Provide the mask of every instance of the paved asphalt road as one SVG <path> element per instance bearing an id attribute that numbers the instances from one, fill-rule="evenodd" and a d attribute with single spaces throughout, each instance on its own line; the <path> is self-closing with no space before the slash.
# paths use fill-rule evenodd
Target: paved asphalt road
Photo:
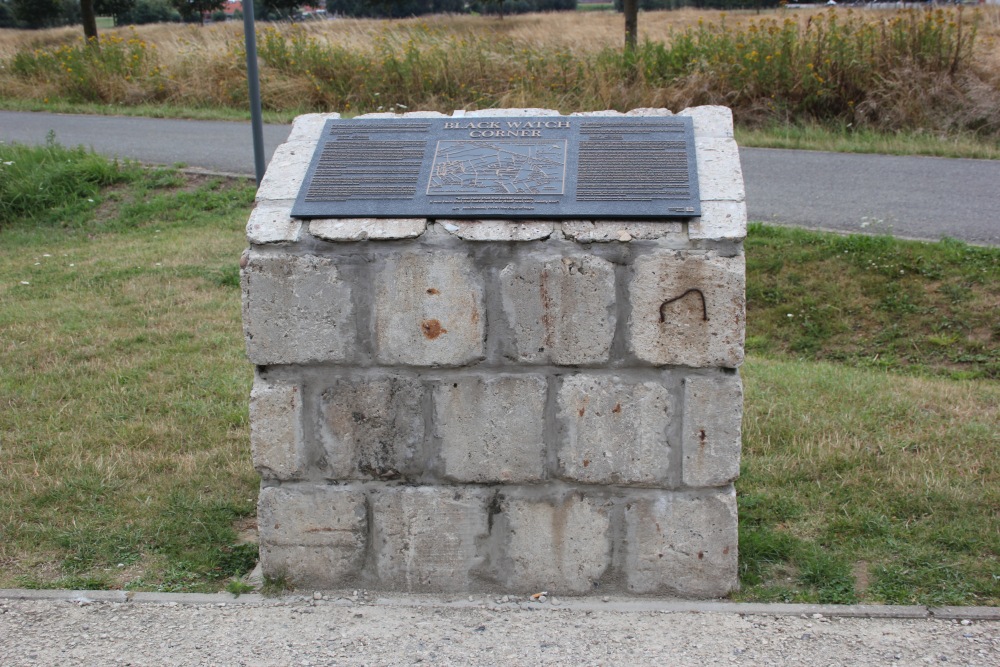
<path id="1" fill-rule="evenodd" d="M 1000 245 L 1000 161 L 886 156 L 764 149 L 741 149 L 750 220 L 851 232 L 890 233 L 901 237 L 936 240 L 946 235 L 977 244 Z M 243 123 L 11 112 L 0 112 L 0 141 L 42 144 L 51 130 L 63 145 L 87 145 L 104 154 L 124 156 L 149 163 L 166 164 L 182 163 L 211 170 L 245 174 L 253 174 L 252 142 L 249 124 Z M 289 126 L 271 125 L 264 127 L 268 156 L 287 137 Z"/>

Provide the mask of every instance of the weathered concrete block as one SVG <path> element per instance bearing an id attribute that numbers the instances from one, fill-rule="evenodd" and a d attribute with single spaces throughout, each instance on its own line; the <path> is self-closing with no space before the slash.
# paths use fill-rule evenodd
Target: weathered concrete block
<path id="1" fill-rule="evenodd" d="M 297 586 L 313 588 L 330 588 L 353 583 L 359 577 L 365 560 L 368 526 L 365 496 L 362 492 L 327 486 L 312 486 L 303 488 L 266 487 L 261 489 L 258 506 L 258 521 L 261 566 L 265 576 L 277 578 L 288 576 Z"/>
<path id="2" fill-rule="evenodd" d="M 742 385 L 738 374 L 713 377 L 687 377 L 684 381 L 684 398 L 682 448 L 683 458 L 682 469 L 683 483 L 690 487 L 721 486 L 735 480 L 739 474 L 741 439 L 741 425 L 743 400 Z"/>
<path id="3" fill-rule="evenodd" d="M 420 458 L 424 435 L 424 423 L 421 405 L 423 388 L 419 380 L 397 376 L 340 378 L 320 395 L 321 426 L 320 436 L 329 474 L 334 479 L 394 479 L 420 473 L 424 464 Z"/>
<path id="4" fill-rule="evenodd" d="M 699 186 L 699 194 L 702 201 L 745 201 L 745 190 L 737 144 L 732 138 L 701 138 L 695 137 L 695 147 Z"/>
<path id="5" fill-rule="evenodd" d="M 549 237 L 553 232 L 555 223 L 542 221 L 482 220 L 456 220 L 438 219 L 438 223 L 451 234 L 468 241 L 496 241 L 500 242 L 541 240 Z"/>
<path id="6" fill-rule="evenodd" d="M 746 237 L 747 227 L 747 214 L 745 202 L 713 201 L 704 201 L 702 205 L 702 215 L 689 221 L 688 230 L 690 239 L 729 240 L 741 240 Z"/>
<path id="7" fill-rule="evenodd" d="M 629 320 L 629 347 L 639 359 L 657 365 L 712 366 L 735 367 L 742 363 L 745 331 L 745 265 L 743 256 L 722 257 L 712 253 L 693 255 L 669 251 L 663 251 L 638 259 L 634 264 L 630 290 L 631 314 Z"/>
<path id="8" fill-rule="evenodd" d="M 614 265 L 591 254 L 577 257 L 529 257 L 507 266 L 499 273 L 503 308 L 513 330 L 518 362 L 548 362 L 564 365 L 607 362 L 616 325 Z"/>
<path id="9" fill-rule="evenodd" d="M 282 143 L 275 151 L 268 166 L 257 192 L 256 201 L 260 202 L 268 200 L 295 200 L 304 181 L 316 145 L 314 140 Z"/>
<path id="10" fill-rule="evenodd" d="M 307 464 L 307 456 L 303 434 L 301 388 L 295 384 L 280 382 L 272 382 L 256 377 L 251 391 L 249 408 L 250 440 L 254 468 L 266 479 L 286 480 L 303 476 Z"/>
<path id="11" fill-rule="evenodd" d="M 490 483 L 497 482 L 520 483 L 536 481 L 544 478 L 544 409 L 546 390 L 546 379 L 539 375 L 498 375 L 493 377 L 467 377 L 439 383 L 434 392 L 436 430 L 440 441 L 444 477 L 454 481 Z"/>
<path id="12" fill-rule="evenodd" d="M 599 111 L 573 112 L 569 115 L 573 117 L 605 117 L 624 116 L 625 114 L 616 110 L 601 110 Z"/>
<path id="13" fill-rule="evenodd" d="M 338 119 L 341 117 L 339 113 L 322 113 L 304 114 L 295 118 L 292 128 L 285 142 L 297 142 L 301 141 L 316 142 L 320 137 L 323 129 L 327 121 L 331 119 Z"/>
<path id="14" fill-rule="evenodd" d="M 672 415 L 670 396 L 665 386 L 652 382 L 634 383 L 620 381 L 617 377 L 579 375 L 565 378 L 558 394 L 558 414 L 561 436 L 561 445 L 558 455 L 560 475 L 566 479 L 583 483 L 649 485 L 662 484 L 667 476 L 671 446 L 667 439 L 667 431 Z"/>
<path id="15" fill-rule="evenodd" d="M 499 531 L 504 555 L 500 563 L 501 579 L 507 590 L 530 592 L 546 590 L 564 593 L 583 593 L 591 591 L 610 565 L 611 548 L 610 531 L 610 505 L 605 501 L 577 494 L 569 494 L 563 499 L 552 501 L 506 497 L 500 502 L 501 512 L 494 517 L 494 529 Z"/>
<path id="16" fill-rule="evenodd" d="M 505 108 L 503 109 L 487 109 L 467 111 L 464 113 L 464 117 L 520 117 L 543 116 L 560 116 L 560 112 L 556 110 L 536 108 Z"/>
<path id="17" fill-rule="evenodd" d="M 317 219 L 309 222 L 309 232 L 314 236 L 328 241 L 341 242 L 350 242 L 366 240 L 389 240 L 415 238 L 423 234 L 426 229 L 427 223 L 426 219 L 417 218 L 397 219 Z"/>
<path id="18" fill-rule="evenodd" d="M 706 105 L 704 106 L 690 107 L 678 112 L 677 116 L 691 116 L 695 137 L 714 138 L 733 138 L 733 118 L 731 110 L 727 107 L 714 105 Z"/>
<path id="19" fill-rule="evenodd" d="M 243 322 L 249 360 L 256 365 L 285 364 L 344 361 L 353 355 L 355 346 L 354 310 L 351 298 L 351 285 L 343 279 L 332 260 L 312 255 L 269 255 L 251 251 L 242 260 Z"/>
<path id="20" fill-rule="evenodd" d="M 581 243 L 628 242 L 634 239 L 647 240 L 663 238 L 671 235 L 682 234 L 684 229 L 682 221 L 664 221 L 654 222 L 626 221 L 563 221 L 562 230 L 566 237 Z"/>
<path id="21" fill-rule="evenodd" d="M 483 489 L 454 487 L 386 487 L 372 496 L 374 524 L 373 547 L 376 551 L 377 580 L 382 588 L 414 592 L 466 591 L 473 587 L 476 572 L 481 570 L 486 559 L 479 546 L 485 543 L 489 529 L 487 506 L 489 492 Z"/>
<path id="22" fill-rule="evenodd" d="M 482 359 L 485 353 L 485 327 L 484 278 L 467 255 L 427 250 L 391 256 L 378 269 L 375 277 L 374 332 L 377 360 L 384 364 L 404 364 L 420 366 L 454 366 L 468 364 Z"/>
<path id="23" fill-rule="evenodd" d="M 737 512 L 735 492 L 730 491 L 706 496 L 692 497 L 665 492 L 657 499 L 638 498 L 627 504 L 625 512 L 626 532 L 626 577 L 628 591 L 636 593 L 655 593 L 699 598 L 724 596 L 738 588 L 737 567 Z"/>
<path id="24" fill-rule="evenodd" d="M 283 202 L 279 203 L 259 203 L 252 212 L 247 224 L 246 233 L 249 242 L 253 244 L 264 244 L 296 242 L 300 239 L 303 225 L 302 221 L 289 217 L 290 202 Z"/>
<path id="25" fill-rule="evenodd" d="M 671 110 L 663 108 L 639 108 L 633 109 L 625 113 L 626 116 L 670 116 L 674 115 Z"/>

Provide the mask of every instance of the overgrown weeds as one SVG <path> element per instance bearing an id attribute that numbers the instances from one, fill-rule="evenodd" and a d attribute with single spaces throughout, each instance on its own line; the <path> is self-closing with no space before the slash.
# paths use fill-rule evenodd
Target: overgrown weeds
<path id="1" fill-rule="evenodd" d="M 691 21 L 692 12 L 680 12 L 674 26 L 650 12 L 647 21 L 661 27 L 628 53 L 602 39 L 573 40 L 569 34 L 545 34 L 545 24 L 557 33 L 563 17 L 519 17 L 512 28 L 500 28 L 488 19 L 461 18 L 388 22 L 352 22 L 366 38 L 345 37 L 341 26 L 270 25 L 259 30 L 263 102 L 268 110 L 361 112 L 502 107 L 546 107 L 568 111 L 664 106 L 677 109 L 696 104 L 717 103 L 732 107 L 740 125 L 822 122 L 841 128 L 1000 136 L 1000 84 L 989 58 L 998 31 L 992 9 L 972 13 L 962 9 L 848 10 L 833 9 L 759 19 L 715 13 L 700 14 L 717 19 Z M 107 37 L 99 51 L 82 42 L 19 49 L 0 72 L 0 95 L 19 98 L 100 102 L 126 105 L 154 103 L 235 108 L 247 106 L 243 39 L 233 30 L 163 33 L 163 27 L 155 30 L 169 46 L 160 50 L 137 31 Z M 980 16 L 988 17 L 986 38 L 979 37 Z M 588 27 L 578 19 L 571 29 L 588 36 Z M 533 32 L 517 29 L 533 21 Z M 607 20 L 590 14 L 593 23 Z"/>

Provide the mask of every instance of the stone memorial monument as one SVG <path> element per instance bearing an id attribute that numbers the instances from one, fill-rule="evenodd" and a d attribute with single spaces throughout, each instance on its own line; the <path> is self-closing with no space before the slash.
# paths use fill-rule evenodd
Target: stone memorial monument
<path id="1" fill-rule="evenodd" d="M 250 246 L 241 259 L 244 327 L 248 357 L 256 368 L 250 408 L 253 461 L 262 478 L 258 515 L 262 572 L 310 588 L 363 587 L 393 591 L 613 593 L 718 597 L 737 587 L 737 512 L 733 482 L 739 472 L 745 306 L 745 192 L 728 108 L 697 107 L 675 114 L 658 109 L 562 115 L 539 109 L 369 115 L 343 121 L 335 114 L 301 116 L 268 167 L 246 230 Z"/>

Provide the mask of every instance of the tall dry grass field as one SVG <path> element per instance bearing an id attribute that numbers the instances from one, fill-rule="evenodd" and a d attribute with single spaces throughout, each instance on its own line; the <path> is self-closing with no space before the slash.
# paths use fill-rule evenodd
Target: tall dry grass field
<path id="1" fill-rule="evenodd" d="M 989 7 L 973 11 L 960 9 L 858 10 L 840 8 L 731 14 L 693 10 L 643 13 L 640 22 L 641 44 L 634 52 L 622 53 L 623 25 L 620 14 L 587 12 L 522 15 L 507 17 L 440 16 L 403 20 L 338 20 L 297 24 L 261 24 L 258 36 L 264 108 L 283 111 L 334 110 L 349 113 L 410 109 L 448 110 L 508 106 L 549 107 L 564 111 L 659 106 L 674 108 L 708 103 L 729 105 L 742 125 L 816 121 L 846 127 L 999 137 L 1000 129 L 1000 8 Z M 84 102 L 127 106 L 143 104 L 240 109 L 246 107 L 245 56 L 241 24 L 203 26 L 157 25 L 104 31 L 100 50 L 87 47 L 74 30 L 0 31 L 0 97 L 48 102 Z"/>

